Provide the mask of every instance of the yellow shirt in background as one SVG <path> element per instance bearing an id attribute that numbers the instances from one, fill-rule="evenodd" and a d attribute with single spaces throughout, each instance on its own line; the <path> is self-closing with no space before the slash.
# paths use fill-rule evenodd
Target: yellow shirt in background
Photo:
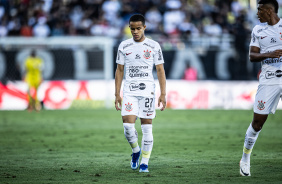
<path id="1" fill-rule="evenodd" d="M 43 64 L 43 62 L 41 58 L 37 57 L 30 57 L 26 59 L 25 64 L 26 73 L 25 80 L 28 84 L 29 86 L 34 87 L 38 87 L 42 80 L 42 76 L 41 72 Z"/>

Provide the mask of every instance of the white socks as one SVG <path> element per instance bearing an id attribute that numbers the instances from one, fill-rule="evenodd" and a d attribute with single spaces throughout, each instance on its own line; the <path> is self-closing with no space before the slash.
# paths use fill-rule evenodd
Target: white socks
<path id="1" fill-rule="evenodd" d="M 153 146 L 153 139 L 152 128 L 152 124 L 142 124 L 141 127 L 143 135 L 142 140 L 142 155 L 141 164 L 144 164 L 148 165 L 149 160 Z M 135 123 L 123 123 L 124 129 L 124 134 L 127 140 L 131 146 L 132 148 L 133 153 L 136 153 L 140 151 L 140 148 L 138 144 L 138 134 L 135 128 Z"/>
<path id="2" fill-rule="evenodd" d="M 149 160 L 153 146 L 153 139 L 152 128 L 152 124 L 142 124 L 141 127 L 143 135 L 142 140 L 142 157 L 141 164 L 145 164 L 148 165 Z"/>
<path id="3" fill-rule="evenodd" d="M 123 123 L 124 129 L 124 134 L 127 140 L 131 146 L 132 148 L 132 152 L 135 153 L 139 152 L 140 150 L 140 148 L 138 144 L 138 134 L 135 128 L 135 123 Z"/>
<path id="4" fill-rule="evenodd" d="M 245 139 L 243 151 L 242 160 L 241 158 L 242 161 L 250 164 L 250 156 L 254 145 L 257 139 L 260 132 L 261 131 L 256 132 L 253 128 L 251 123 L 247 130 L 245 137 Z"/>

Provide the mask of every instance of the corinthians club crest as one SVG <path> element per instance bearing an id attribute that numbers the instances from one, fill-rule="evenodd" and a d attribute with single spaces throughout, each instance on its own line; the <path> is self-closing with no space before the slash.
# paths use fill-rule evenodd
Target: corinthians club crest
<path id="1" fill-rule="evenodd" d="M 128 101 L 128 104 L 125 104 L 125 110 L 129 112 L 132 111 L 133 107 L 132 109 L 132 103 L 131 105 Z"/>
<path id="2" fill-rule="evenodd" d="M 149 59 L 151 57 L 150 53 L 152 52 L 147 49 L 147 50 L 148 51 L 144 50 L 144 55 L 143 55 L 145 59 Z"/>
<path id="3" fill-rule="evenodd" d="M 262 101 L 262 100 L 260 101 L 258 101 L 258 106 L 257 106 L 259 110 L 261 110 L 265 109 L 265 105 L 263 104 L 267 103 Z"/>

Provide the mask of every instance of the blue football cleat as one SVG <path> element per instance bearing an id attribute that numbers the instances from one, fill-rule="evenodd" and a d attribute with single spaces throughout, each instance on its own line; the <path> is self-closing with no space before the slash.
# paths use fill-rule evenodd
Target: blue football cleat
<path id="1" fill-rule="evenodd" d="M 140 151 L 136 153 L 132 153 L 131 167 L 134 171 L 135 170 L 138 168 L 139 164 L 139 158 L 141 154 L 141 149 Z"/>
<path id="2" fill-rule="evenodd" d="M 149 172 L 148 167 L 149 166 L 145 164 L 141 164 L 140 167 L 139 172 Z"/>

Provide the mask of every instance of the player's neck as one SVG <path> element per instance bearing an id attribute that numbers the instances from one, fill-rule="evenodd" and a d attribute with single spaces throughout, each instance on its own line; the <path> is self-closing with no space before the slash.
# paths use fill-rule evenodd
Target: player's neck
<path id="1" fill-rule="evenodd" d="M 135 42 L 140 43 L 144 41 L 146 37 L 145 38 L 145 34 L 141 39 L 137 41 L 133 39 Z"/>
<path id="2" fill-rule="evenodd" d="M 276 24 L 280 21 L 280 18 L 276 15 L 277 16 L 273 16 L 268 23 L 268 25 L 271 25 L 272 26 Z"/>

